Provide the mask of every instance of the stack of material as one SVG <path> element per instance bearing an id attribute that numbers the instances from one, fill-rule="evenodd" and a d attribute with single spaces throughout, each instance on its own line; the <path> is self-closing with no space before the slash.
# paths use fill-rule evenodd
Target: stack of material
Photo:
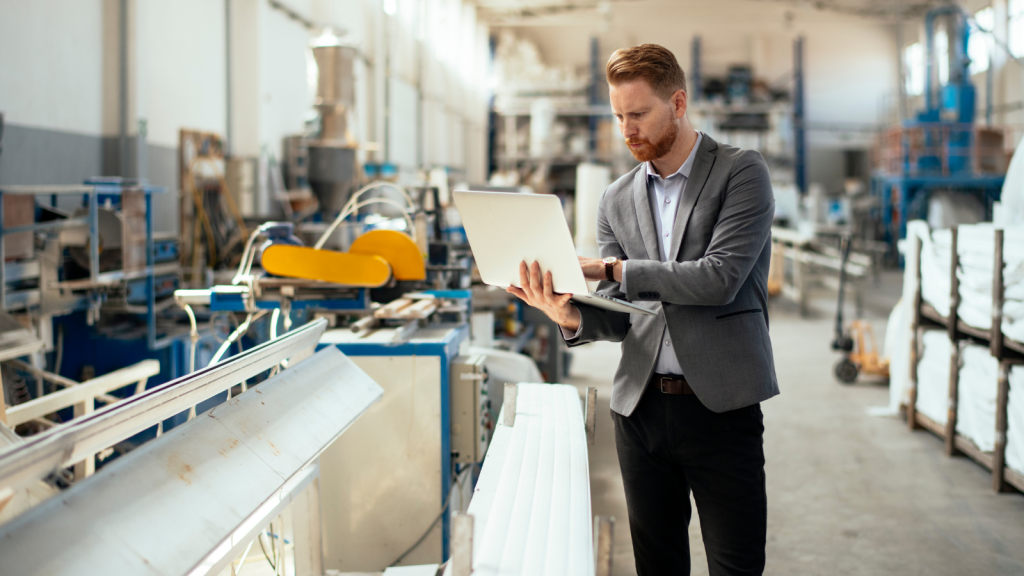
<path id="1" fill-rule="evenodd" d="M 987 348 L 972 344 L 964 347 L 961 356 L 961 365 L 958 377 L 956 433 L 969 439 L 983 452 L 992 452 L 995 447 L 996 415 L 996 400 L 998 385 L 999 361 L 992 356 Z"/>
<path id="2" fill-rule="evenodd" d="M 1007 467 L 1019 473 L 1024 474 L 1024 366 L 1014 366 L 1009 373 L 1009 390 L 1007 408 L 1007 425 L 1005 463 Z"/>
<path id="3" fill-rule="evenodd" d="M 983 330 L 991 329 L 992 313 L 992 291 L 995 229 L 991 223 L 958 226 L 957 250 L 960 262 L 957 272 L 961 301 L 958 311 L 959 318 L 969 326 Z M 950 290 L 951 230 L 939 230 L 929 233 L 926 226 L 908 226 L 908 234 L 912 232 L 922 239 L 921 270 L 923 300 L 934 307 L 943 317 L 948 317 L 950 310 Z M 1011 227 L 1004 230 L 1004 298 L 1002 330 L 1006 337 L 1018 341 L 1024 341 L 1024 227 Z"/>
<path id="4" fill-rule="evenodd" d="M 950 340 L 945 332 L 936 330 L 924 331 L 922 342 L 924 350 L 918 365 L 918 383 L 915 407 L 917 411 L 940 425 L 946 425 L 947 415 L 950 369 L 952 350 Z"/>

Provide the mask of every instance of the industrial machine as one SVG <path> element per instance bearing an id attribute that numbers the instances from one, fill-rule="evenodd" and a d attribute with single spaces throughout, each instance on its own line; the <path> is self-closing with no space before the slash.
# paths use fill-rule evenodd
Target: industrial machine
<path id="1" fill-rule="evenodd" d="M 0 243 L 4 264 L 0 269 L 0 294 L 4 309 L 25 319 L 44 343 L 44 354 L 34 357 L 34 366 L 78 380 L 84 370 L 98 375 L 147 358 L 159 359 L 164 367 L 156 383 L 182 375 L 180 361 L 188 350 L 187 329 L 178 326 L 176 313 L 167 314 L 180 280 L 179 243 L 173 236 L 153 232 L 153 196 L 165 191 L 140 182 L 109 178 L 90 180 L 79 186 L 0 186 L 0 204 L 5 208 Z M 73 337 L 75 346 L 63 346 Z"/>
<path id="2" fill-rule="evenodd" d="M 998 127 L 976 125 L 976 94 L 970 77 L 967 47 L 971 31 L 966 13 L 955 3 L 932 8 L 925 17 L 926 50 L 924 108 L 917 116 L 883 132 L 878 145 L 876 172 L 872 180 L 872 193 L 879 200 L 875 214 L 883 223 L 885 240 L 895 255 L 895 242 L 906 236 L 906 222 L 913 219 L 926 219 L 930 195 L 937 190 L 949 190 L 975 197 L 985 208 L 987 218 L 991 218 L 992 204 L 999 199 L 1006 168 L 1006 158 L 1003 146 L 1003 130 Z M 940 56 L 947 59 L 948 80 L 943 84 L 937 82 Z M 946 54 L 939 53 L 936 40 L 940 27 L 944 30 L 947 48 Z"/>

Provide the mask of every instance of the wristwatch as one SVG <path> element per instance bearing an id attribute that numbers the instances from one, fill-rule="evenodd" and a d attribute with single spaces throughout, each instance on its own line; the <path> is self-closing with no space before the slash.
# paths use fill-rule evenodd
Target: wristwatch
<path id="1" fill-rule="evenodd" d="M 605 266 L 606 278 L 609 281 L 614 281 L 614 267 L 617 262 L 619 262 L 619 259 L 613 256 L 602 259 Z"/>

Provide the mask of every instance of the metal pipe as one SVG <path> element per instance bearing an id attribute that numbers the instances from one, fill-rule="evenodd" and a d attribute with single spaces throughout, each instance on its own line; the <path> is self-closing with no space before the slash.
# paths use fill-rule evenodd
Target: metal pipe
<path id="1" fill-rule="evenodd" d="M 120 159 L 118 173 L 125 178 L 129 162 L 128 155 L 128 119 L 129 115 L 128 90 L 128 0 L 120 0 L 119 7 L 119 142 Z"/>
<path id="2" fill-rule="evenodd" d="M 226 156 L 231 156 L 232 126 L 232 84 L 231 51 L 231 0 L 224 0 L 225 20 L 225 89 L 226 99 L 225 106 L 226 120 L 225 137 L 223 141 L 224 152 Z"/>

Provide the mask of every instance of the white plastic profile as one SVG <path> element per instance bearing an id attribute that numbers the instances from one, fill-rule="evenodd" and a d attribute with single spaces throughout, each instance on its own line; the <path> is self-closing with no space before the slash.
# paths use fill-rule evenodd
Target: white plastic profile
<path id="1" fill-rule="evenodd" d="M 573 386 L 554 384 L 517 384 L 516 390 L 514 426 L 505 425 L 507 415 L 500 416 L 467 512 L 473 517 L 472 576 L 520 575 L 525 576 L 594 576 L 595 562 L 588 465 L 587 436 L 578 390 Z M 454 576 L 450 564 L 445 576 Z"/>
<path id="2" fill-rule="evenodd" d="M 115 444 L 266 370 L 289 358 L 312 349 L 326 329 L 327 321 L 321 319 L 309 323 L 280 338 L 265 343 L 222 362 L 137 394 L 93 413 L 29 438 L 23 443 L 0 451 L 0 488 L 17 487 L 33 480 L 42 478 L 55 469 L 72 464 Z"/>
<path id="3" fill-rule="evenodd" d="M 383 389 L 336 348 L 330 346 L 263 383 L 129 453 L 54 498 L 47 500 L 0 528 L 0 575 L 202 576 L 219 574 L 270 520 L 303 492 L 318 476 L 317 460 L 322 451 L 383 395 Z M 319 536 L 314 534 L 305 544 L 312 554 L 321 554 Z"/>

